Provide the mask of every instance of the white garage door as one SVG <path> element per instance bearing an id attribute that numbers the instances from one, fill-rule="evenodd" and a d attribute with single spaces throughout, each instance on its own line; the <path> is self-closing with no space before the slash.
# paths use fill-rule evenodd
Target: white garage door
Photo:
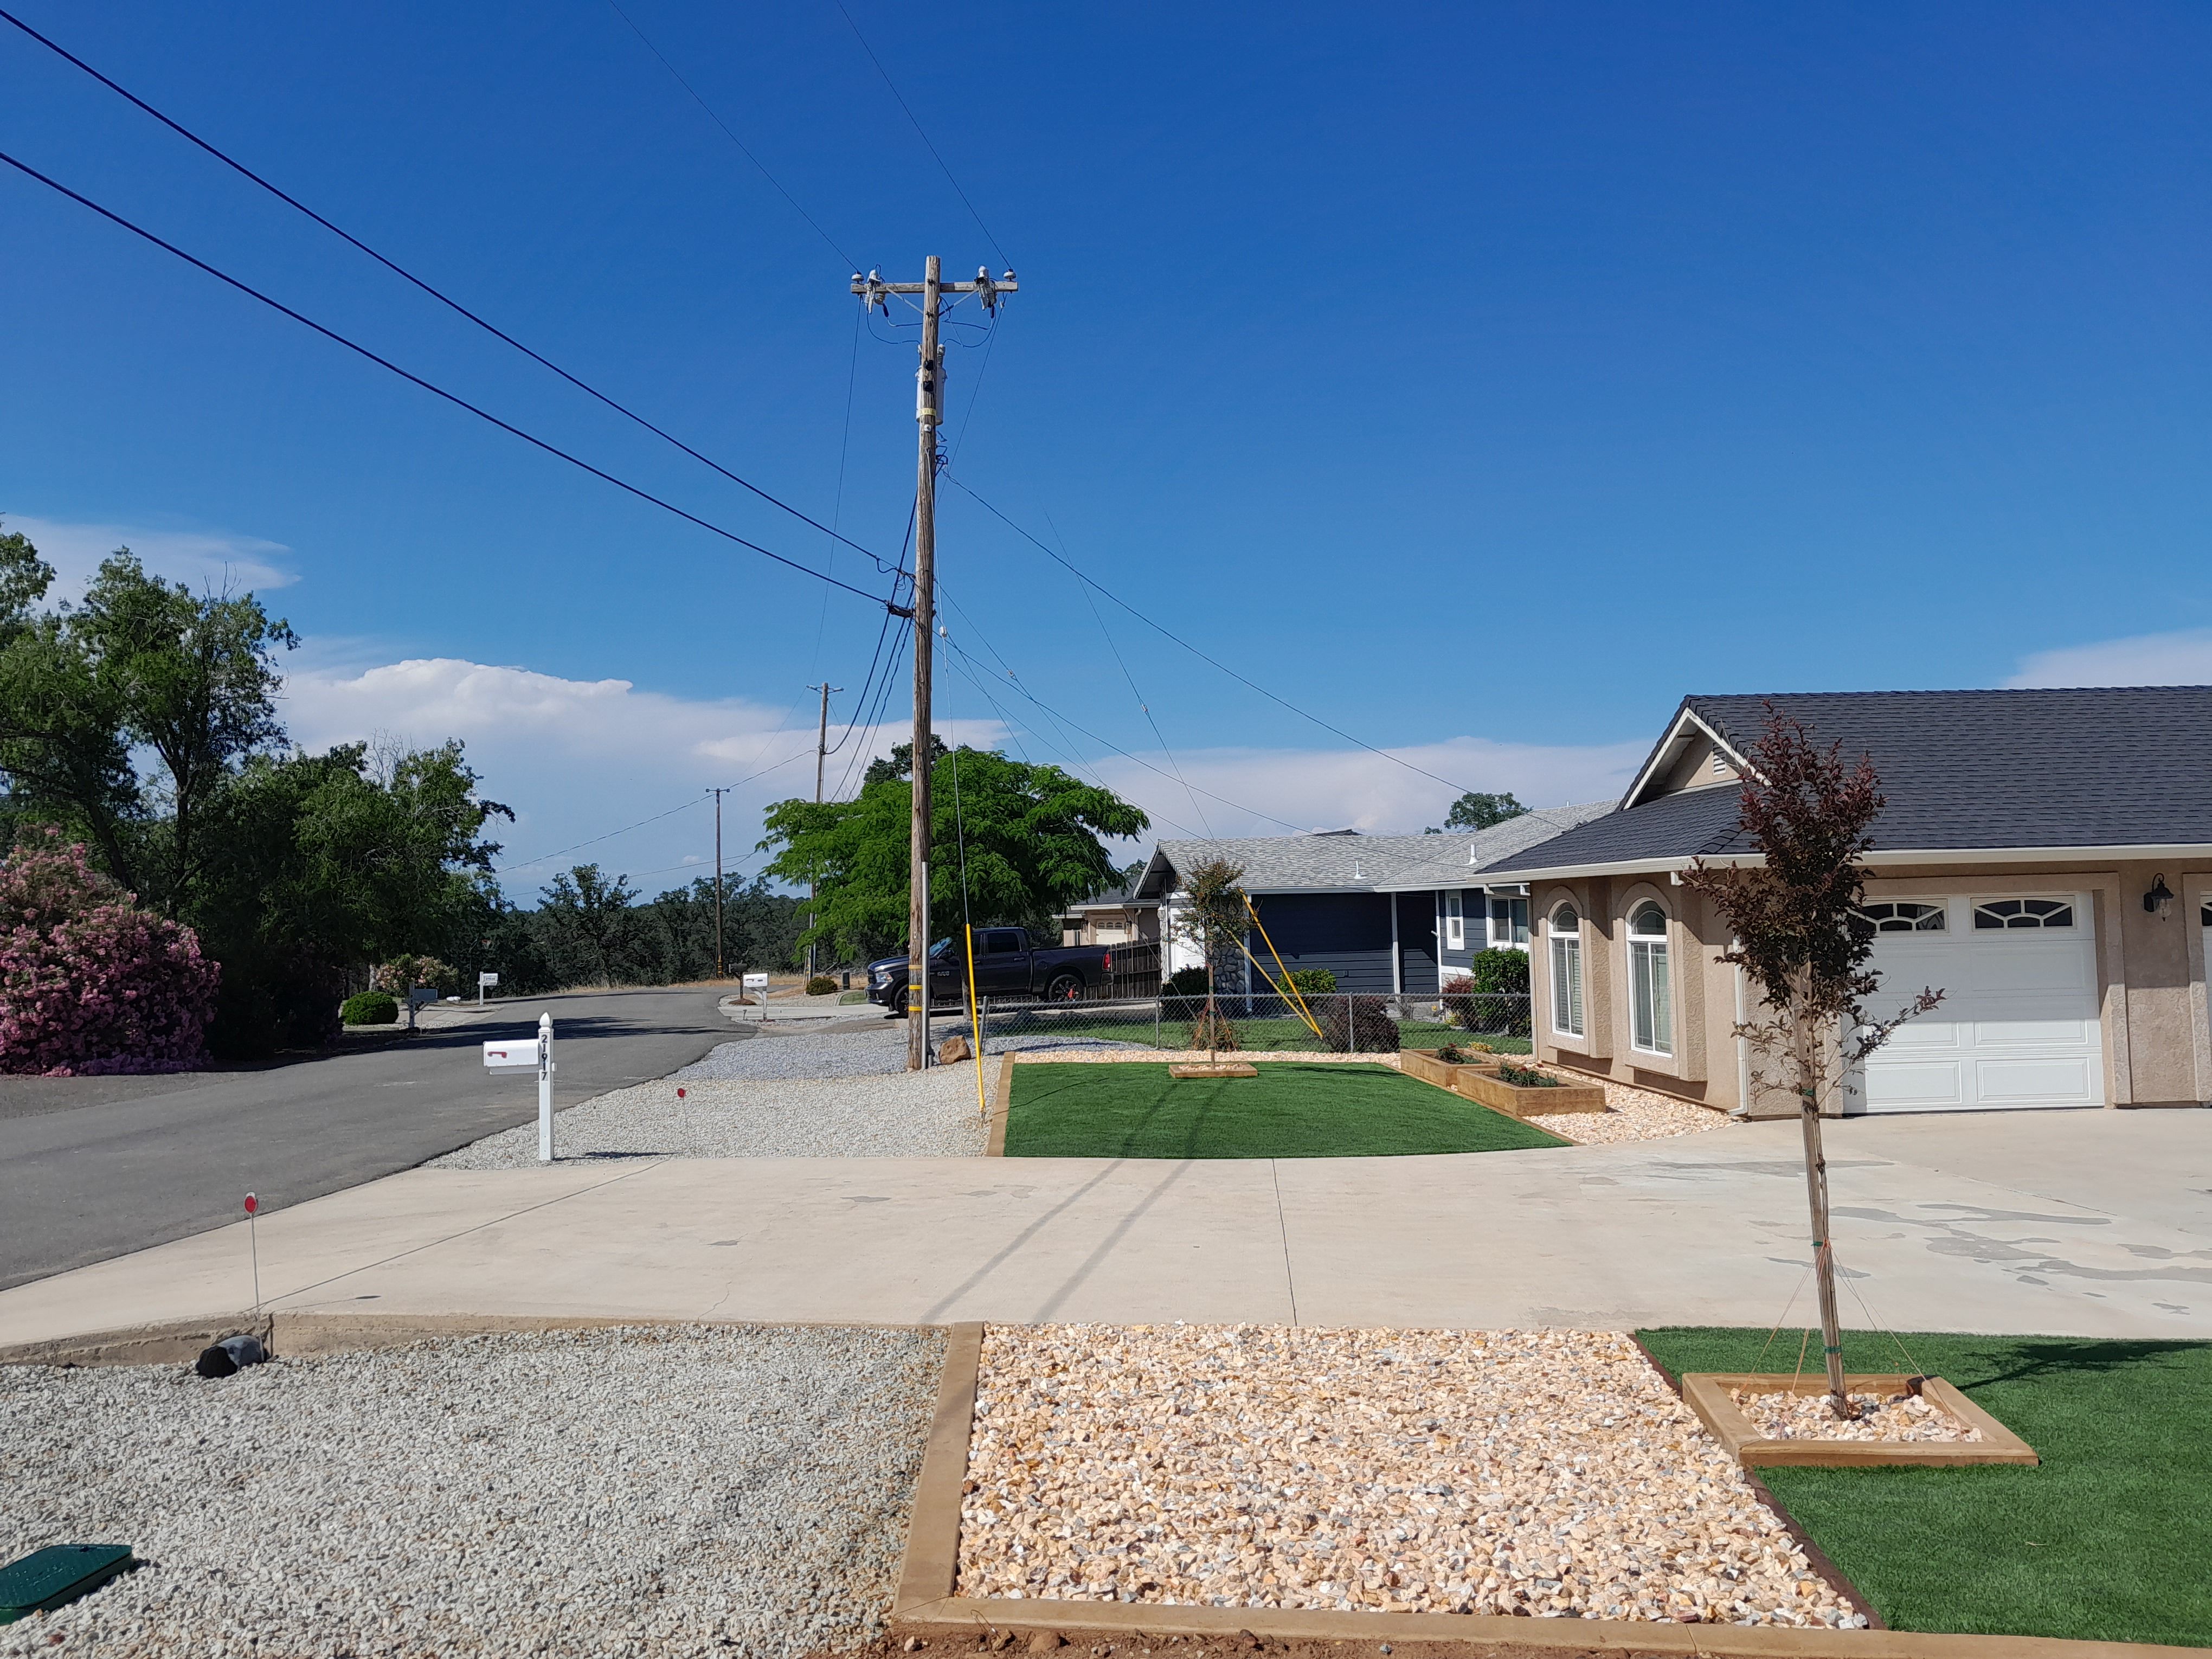
<path id="1" fill-rule="evenodd" d="M 1946 994 L 1935 1012 L 1904 1024 L 1869 1062 L 1850 1110 L 1873 1112 L 2101 1106 L 2105 1097 L 2093 915 L 2088 894 L 2059 892 L 2037 896 L 1986 897 L 1967 894 L 1942 899 L 1870 902 L 1863 908 L 1878 929 L 1871 962 L 1883 980 L 1870 1009 L 1896 1005 L 1928 986 Z"/>

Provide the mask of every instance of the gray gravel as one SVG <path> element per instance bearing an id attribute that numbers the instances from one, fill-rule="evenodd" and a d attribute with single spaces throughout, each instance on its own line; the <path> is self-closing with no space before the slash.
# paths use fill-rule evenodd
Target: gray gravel
<path id="1" fill-rule="evenodd" d="M 93 1654 L 302 1659 L 432 1655 L 791 1655 L 862 1642 L 880 1631 L 896 1575 L 943 1356 L 941 1334 L 834 1328 L 703 1328 L 490 1336 L 257 1368 L 217 1382 L 194 1378 L 186 1367 L 0 1370 L 0 1560 L 55 1541 L 131 1543 L 149 1564 L 69 1607 L 0 1628 L 0 1656 Z"/>
<path id="2" fill-rule="evenodd" d="M 975 1066 L 964 1064 L 922 1072 L 789 1081 L 685 1078 L 689 1073 L 603 1095 L 556 1114 L 556 1149 L 559 1158 L 671 1156 L 694 1158 L 853 1157 L 980 1157 L 987 1146 L 987 1129 L 977 1106 Z M 538 1129 L 534 1120 L 432 1160 L 427 1167 L 477 1170 L 521 1168 L 537 1164 Z M 986 1063 L 986 1093 L 996 1085 L 996 1066 Z M 768 1043 L 732 1044 L 741 1051 Z"/>
<path id="3" fill-rule="evenodd" d="M 905 1024 L 885 1020 L 884 1030 L 769 1035 L 719 1046 L 699 1061 L 670 1074 L 672 1079 L 803 1079 L 870 1076 L 904 1071 L 907 1047 Z M 1068 1037 L 1038 1034 L 988 1039 L 986 1064 L 1008 1050 L 1132 1048 L 1146 1046 L 1088 1037 Z M 966 1030 L 963 1024 L 946 1023 L 933 1025 L 936 1041 Z"/>
<path id="4" fill-rule="evenodd" d="M 663 1079 L 597 1097 L 556 1115 L 556 1149 L 560 1158 L 648 1157 L 733 1158 L 808 1157 L 979 1157 L 985 1152 L 988 1134 L 976 1100 L 975 1069 L 967 1063 L 906 1073 L 904 1027 L 888 1030 L 764 1036 L 720 1045 L 702 1060 Z M 475 1170 L 521 1168 L 537 1164 L 535 1120 L 430 1160 L 426 1167 Z M 999 1054 L 1008 1048 L 1093 1050 L 1131 1045 L 1034 1034 L 994 1044 L 983 1064 L 986 1097 L 995 1107 Z"/>

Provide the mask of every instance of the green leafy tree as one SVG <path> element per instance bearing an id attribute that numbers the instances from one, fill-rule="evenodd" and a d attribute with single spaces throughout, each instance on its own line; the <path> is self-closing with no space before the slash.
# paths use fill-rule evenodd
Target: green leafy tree
<path id="1" fill-rule="evenodd" d="M 610 879 L 597 864 L 586 864 L 556 876 L 543 890 L 539 917 L 548 956 L 568 984 L 655 982 L 665 977 L 661 937 L 653 927 L 651 915 L 636 905 L 639 896 L 623 874 Z"/>
<path id="2" fill-rule="evenodd" d="M 1483 830 L 1527 813 L 1529 810 L 1510 793 L 1468 792 L 1461 796 L 1449 810 L 1443 828 L 1447 830 L 1472 831 Z"/>
<path id="3" fill-rule="evenodd" d="M 47 592 L 55 574 L 25 535 L 14 532 L 0 537 L 0 774 L 6 775 L 10 840 L 25 823 L 58 824 L 89 843 L 111 877 L 134 889 L 139 886 L 136 842 L 147 816 L 124 730 L 124 715 L 118 688 L 98 678 L 92 659 L 68 629 L 63 614 L 33 611 Z"/>
<path id="4" fill-rule="evenodd" d="M 375 776 L 365 745 L 355 743 L 321 754 L 253 755 L 211 795 L 205 814 L 210 854 L 189 898 L 186 914 L 226 972 L 211 1045 L 232 1058 L 326 1041 L 346 968 L 406 954 L 465 955 L 497 913 L 489 867 L 499 848 L 481 835 L 492 818 L 513 814 L 476 793 L 477 780 L 458 744 L 398 756 Z"/>
<path id="5" fill-rule="evenodd" d="M 167 833 L 149 871 L 164 908 L 176 915 L 201 870 L 204 850 L 197 833 L 206 801 L 245 758 L 283 743 L 274 702 L 281 680 L 275 661 L 277 648 L 295 648 L 299 640 L 285 621 L 270 619 L 255 595 L 194 595 L 186 586 L 149 575 L 126 548 L 104 560 L 82 602 L 64 620 L 64 633 L 89 659 L 94 682 L 112 694 L 123 737 L 156 757 Z"/>
<path id="6" fill-rule="evenodd" d="M 907 743 L 894 745 L 888 757 L 872 759 L 863 776 L 863 787 L 892 779 L 911 778 L 912 773 L 913 744 Z M 933 732 L 930 734 L 930 749 L 933 768 L 950 752 L 942 738 Z"/>
<path id="7" fill-rule="evenodd" d="M 1066 907 L 1113 883 L 1121 874 L 1103 839 L 1136 836 L 1150 825 L 1144 812 L 1104 788 L 1085 783 L 1055 767 L 1015 762 L 1000 753 L 962 747 L 937 762 L 932 781 L 931 937 L 952 937 L 963 921 L 961 854 L 964 845 L 968 915 L 977 926 L 1018 922 L 1047 939 L 1057 937 L 1053 919 Z M 907 944 L 912 786 L 905 775 L 884 775 L 864 785 L 857 799 L 845 802 L 781 801 L 769 808 L 761 848 L 775 852 L 766 873 L 795 885 L 817 878 L 816 925 L 799 937 L 854 960 L 890 953 Z"/>

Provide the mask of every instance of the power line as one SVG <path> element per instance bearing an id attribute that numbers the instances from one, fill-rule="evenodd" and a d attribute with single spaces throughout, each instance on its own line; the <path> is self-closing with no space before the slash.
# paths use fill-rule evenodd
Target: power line
<path id="1" fill-rule="evenodd" d="M 1024 697 L 1060 722 L 1155 775 L 1208 796 L 1225 805 L 1279 824 L 1297 833 L 1305 833 L 1305 828 L 1261 810 L 1219 795 L 1215 792 L 1187 784 L 1185 781 L 1119 747 L 1046 703 L 1009 671 L 1009 678 L 1013 686 Z M 963 648 L 948 635 L 945 640 L 957 656 L 967 657 Z"/>
<path id="2" fill-rule="evenodd" d="M 933 157 L 998 255 L 1002 266 L 1011 267 L 1012 264 L 948 167 L 842 1 L 838 0 L 837 9 Z"/>
<path id="3" fill-rule="evenodd" d="M 1227 665 L 1129 604 L 1006 514 L 948 470 L 944 476 L 1001 522 L 1068 570 L 1080 580 L 1179 647 L 1264 697 L 1358 747 L 1452 789 L 1466 792 L 1470 787 L 1443 777 L 1363 739 L 1295 704 Z"/>
<path id="4" fill-rule="evenodd" d="M 532 859 L 496 867 L 492 873 L 506 874 L 530 868 L 657 822 L 702 804 L 698 799 L 692 799 L 666 811 L 617 829 Z"/>
<path id="5" fill-rule="evenodd" d="M 533 859 L 496 867 L 493 873 L 506 874 L 544 864 L 565 854 L 628 833 L 701 804 L 697 798 L 666 811 Z M 726 791 L 732 790 L 752 780 L 787 766 L 814 751 L 811 747 L 741 776 L 730 784 L 720 787 Z"/>
<path id="6" fill-rule="evenodd" d="M 806 210 L 695 88 L 616 0 L 606 0 L 610 7 L 683 88 L 747 160 L 842 261 L 848 269 L 859 270 L 860 262 L 853 258 Z"/>
<path id="7" fill-rule="evenodd" d="M 872 552 L 720 465 L 648 419 L 563 368 L 371 246 L 124 87 L 5 9 L 0 8 L 0 17 L 214 158 L 313 221 L 429 296 L 585 393 L 762 500 L 872 558 L 880 572 L 888 568 Z"/>
<path id="8" fill-rule="evenodd" d="M 1138 702 L 1177 779 L 1182 781 L 1194 809 L 1207 830 L 1207 838 L 1212 839 L 1210 823 L 1190 787 L 1146 701 L 1136 684 L 1097 606 L 1095 596 L 1088 587 L 1079 583 L 1079 586 L 1134 698 Z M 1057 530 L 1056 524 L 1047 513 L 1048 524 L 1065 551 L 1065 539 Z"/>
<path id="9" fill-rule="evenodd" d="M 188 252 L 151 232 L 45 174 L 10 154 L 0 150 L 1 161 L 235 289 L 430 393 L 546 453 L 701 528 L 800 573 L 888 608 L 892 603 L 777 553 L 673 504 L 534 435 L 398 365 Z"/>

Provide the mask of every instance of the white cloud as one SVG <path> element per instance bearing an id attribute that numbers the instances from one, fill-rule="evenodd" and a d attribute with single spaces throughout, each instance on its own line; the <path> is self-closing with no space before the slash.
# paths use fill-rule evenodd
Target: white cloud
<path id="1" fill-rule="evenodd" d="M 312 647 L 288 678 L 284 718 L 295 740 L 313 749 L 388 733 L 416 747 L 460 738 L 489 796 L 514 807 L 519 821 L 495 826 L 508 894 L 526 903 L 554 872 L 586 860 L 632 876 L 641 890 L 655 892 L 712 870 L 714 824 L 708 787 L 735 786 L 723 805 L 726 869 L 754 869 L 761 812 L 770 801 L 811 793 L 815 729 L 804 711 L 744 699 L 694 700 L 644 690 L 624 679 L 580 680 L 448 658 L 361 665 Z M 1366 750 L 1230 749 L 1176 754 L 1184 779 L 1238 805 L 1200 796 L 1202 817 L 1179 783 L 1117 756 L 1080 769 L 1145 808 L 1155 821 L 1151 840 L 1208 830 L 1218 836 L 1289 833 L 1267 814 L 1302 829 L 1352 827 L 1371 832 L 1412 832 L 1437 823 L 1459 791 Z M 1642 744 L 1546 747 L 1468 738 L 1391 751 L 1403 760 L 1473 788 L 1511 791 L 1534 807 L 1616 796 L 1644 751 Z M 860 731 L 827 769 L 830 791 L 905 737 L 904 720 Z M 994 722 L 952 721 L 939 728 L 947 742 L 1014 747 Z M 1163 772 L 1173 769 L 1164 755 L 1143 755 Z"/>
<path id="2" fill-rule="evenodd" d="M 486 796 L 514 808 L 517 822 L 492 825 L 509 895 L 525 903 L 557 871 L 586 861 L 633 875 L 642 891 L 657 891 L 713 869 L 714 816 L 706 790 L 722 785 L 725 869 L 754 868 L 762 810 L 771 801 L 812 793 L 816 731 L 811 720 L 789 724 L 794 712 L 744 699 L 692 700 L 638 689 L 628 679 L 579 680 L 455 659 L 413 659 L 369 666 L 335 662 L 317 653 L 288 673 L 283 717 L 293 740 L 312 749 L 389 734 L 416 748 L 461 738 Z M 832 792 L 848 767 L 855 781 L 862 765 L 905 738 L 901 726 L 860 729 L 827 768 Z M 990 744 L 1000 738 L 995 724 L 954 721 L 944 730 L 947 741 Z"/>
<path id="3" fill-rule="evenodd" d="M 2131 636 L 2046 651 L 2023 659 L 2017 672 L 2005 682 L 2007 688 L 2212 684 L 2212 628 Z"/>
<path id="4" fill-rule="evenodd" d="M 24 533 L 58 574 L 53 598 L 74 599 L 82 593 L 100 562 L 119 547 L 128 546 L 150 572 L 185 583 L 195 590 L 264 592 L 294 584 L 298 574 L 282 561 L 289 559 L 292 550 L 274 541 L 219 532 L 163 530 L 117 525 L 68 523 L 10 513 L 0 520 L 0 531 Z"/>
<path id="5" fill-rule="evenodd" d="M 1469 789 L 1512 793 L 1528 806 L 1544 807 L 1618 797 L 1648 746 L 1642 742 L 1587 746 L 1539 746 L 1462 736 L 1437 744 L 1392 749 L 1385 756 L 1364 750 L 1229 749 L 1177 753 L 1173 763 L 1156 752 L 1140 757 L 1163 772 L 1180 771 L 1182 783 L 1115 756 L 1099 762 L 1094 770 L 1118 792 L 1148 810 L 1159 837 L 1208 833 L 1219 836 L 1286 834 L 1285 823 L 1303 829 L 1356 829 L 1366 833 L 1414 833 L 1441 823 L 1462 788 L 1436 781 L 1427 772 Z"/>

